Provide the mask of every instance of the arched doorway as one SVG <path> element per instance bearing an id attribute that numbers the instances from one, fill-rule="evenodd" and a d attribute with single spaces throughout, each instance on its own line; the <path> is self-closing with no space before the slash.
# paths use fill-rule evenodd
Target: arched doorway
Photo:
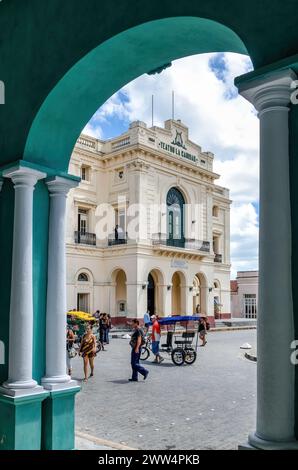
<path id="1" fill-rule="evenodd" d="M 201 313 L 207 315 L 207 282 L 205 276 L 201 273 L 197 273 L 199 274 L 196 274 L 193 280 L 193 313 Z"/>
<path id="2" fill-rule="evenodd" d="M 119 318 L 127 316 L 127 279 L 125 271 L 122 269 L 118 269 L 113 272 L 111 277 L 112 279 L 111 287 L 110 306 L 110 310 L 113 317 Z"/>
<path id="3" fill-rule="evenodd" d="M 151 273 L 149 273 L 148 277 L 147 296 L 147 307 L 148 311 L 150 314 L 150 316 L 154 314 L 155 314 L 155 283 L 153 277 Z"/>
<path id="4" fill-rule="evenodd" d="M 159 269 L 152 269 L 148 275 L 147 294 L 147 308 L 150 313 L 150 315 L 155 314 L 162 316 L 164 315 L 164 311 L 163 302 L 164 301 L 163 294 L 164 277 L 162 273 Z"/>
<path id="5" fill-rule="evenodd" d="M 184 209 L 185 201 L 184 197 L 180 191 L 176 188 L 171 188 L 168 193 L 166 202 L 167 206 L 167 245 L 172 246 L 179 247 L 183 248 L 185 246 L 184 229 Z"/>
<path id="6" fill-rule="evenodd" d="M 185 275 L 181 272 L 178 271 L 173 274 L 172 279 L 172 315 L 182 315 L 186 313 L 186 307 L 185 288 L 186 290 L 185 281 Z"/>
<path id="7" fill-rule="evenodd" d="M 221 293 L 220 282 L 217 280 L 215 280 L 213 284 L 213 288 L 214 308 L 214 318 L 216 319 L 220 319 L 221 317 Z"/>

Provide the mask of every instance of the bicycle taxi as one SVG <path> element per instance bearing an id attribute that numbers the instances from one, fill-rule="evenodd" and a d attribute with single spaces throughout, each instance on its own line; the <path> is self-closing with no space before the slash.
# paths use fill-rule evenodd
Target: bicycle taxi
<path id="1" fill-rule="evenodd" d="M 163 334 L 160 343 L 160 351 L 168 353 L 171 357 L 172 362 L 179 367 L 184 364 L 189 365 L 193 364 L 196 360 L 197 356 L 198 338 L 199 335 L 198 330 L 198 323 L 201 317 L 197 315 L 195 316 L 182 316 L 162 317 L 157 320 L 162 328 L 165 327 L 167 331 L 166 336 L 166 342 L 163 342 Z M 150 356 L 151 346 L 151 340 L 149 335 L 144 346 L 142 346 L 141 355 L 141 359 L 145 360 Z"/>

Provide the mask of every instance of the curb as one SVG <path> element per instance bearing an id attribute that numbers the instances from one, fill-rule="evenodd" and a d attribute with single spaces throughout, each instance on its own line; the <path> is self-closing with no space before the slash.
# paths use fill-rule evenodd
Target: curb
<path id="1" fill-rule="evenodd" d="M 210 328 L 209 332 L 214 331 L 225 331 L 242 330 L 249 330 L 258 328 L 255 326 L 227 326 L 225 327 L 218 327 Z"/>
<path id="2" fill-rule="evenodd" d="M 227 326 L 225 327 L 218 327 L 210 328 L 209 333 L 212 332 L 218 332 L 231 331 L 250 330 L 258 328 L 255 326 L 230 326 L 232 327 Z M 124 333 L 116 333 L 111 335 L 112 338 L 117 339 L 124 339 L 122 338 L 124 334 L 127 334 L 127 332 L 122 332 Z M 162 334 L 166 334 L 166 332 L 162 332 Z"/>
<path id="3" fill-rule="evenodd" d="M 137 449 L 111 441 L 104 439 L 99 438 L 82 432 L 77 430 L 76 429 L 75 434 L 76 436 L 89 441 L 93 443 L 94 444 L 101 446 L 108 447 L 114 450 L 137 450 Z"/>
<path id="4" fill-rule="evenodd" d="M 257 362 L 257 356 L 255 351 L 253 350 L 249 352 L 245 352 L 245 357 L 249 360 L 255 362 Z"/>

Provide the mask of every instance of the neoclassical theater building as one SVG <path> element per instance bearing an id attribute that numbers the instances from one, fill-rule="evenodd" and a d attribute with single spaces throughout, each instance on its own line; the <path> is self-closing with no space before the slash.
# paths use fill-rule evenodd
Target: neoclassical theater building
<path id="1" fill-rule="evenodd" d="M 181 120 L 166 120 L 164 127 L 150 127 L 140 121 L 133 122 L 126 133 L 105 142 L 82 134 L 78 140 L 71 157 L 69 173 L 81 177 L 81 185 L 71 190 L 67 205 L 67 289 L 68 307 L 90 312 L 97 310 L 110 313 L 114 323 L 125 323 L 127 318 L 136 317 L 142 318 L 147 310 L 162 316 L 186 314 L 191 315 L 197 311 L 206 314 L 211 319 L 230 317 L 230 207 L 229 190 L 217 185 L 216 181 L 220 176 L 213 171 L 214 155 L 210 152 L 203 152 L 200 146 L 189 140 L 188 129 Z"/>

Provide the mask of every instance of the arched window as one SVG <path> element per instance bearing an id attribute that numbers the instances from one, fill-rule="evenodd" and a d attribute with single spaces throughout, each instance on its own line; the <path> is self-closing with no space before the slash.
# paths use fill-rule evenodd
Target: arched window
<path id="1" fill-rule="evenodd" d="M 181 192 L 176 188 L 171 188 L 167 195 L 167 244 L 170 246 L 184 247 L 185 243 L 184 232 L 184 207 L 185 201 L 183 196 Z"/>
<path id="2" fill-rule="evenodd" d="M 81 282 L 88 282 L 89 280 L 89 278 L 87 274 L 85 273 L 80 273 L 78 277 L 78 281 Z"/>

